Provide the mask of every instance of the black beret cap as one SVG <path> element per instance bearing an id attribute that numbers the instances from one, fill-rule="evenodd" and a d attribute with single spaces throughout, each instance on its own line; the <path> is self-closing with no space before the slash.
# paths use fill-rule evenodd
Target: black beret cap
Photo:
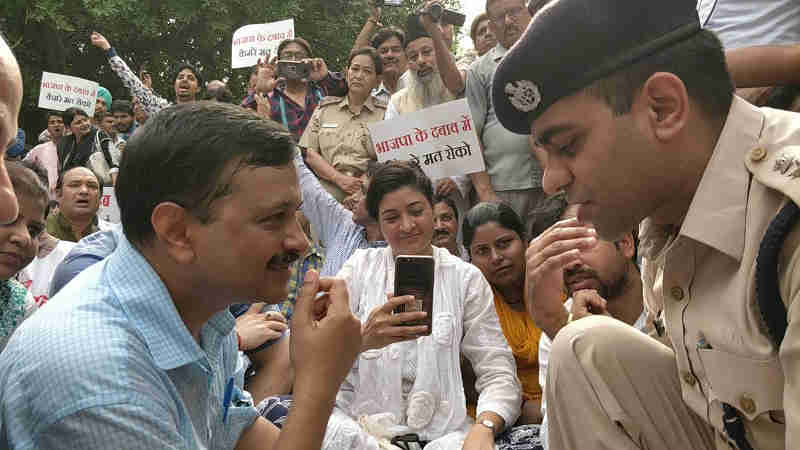
<path id="1" fill-rule="evenodd" d="M 700 31 L 700 24 L 696 8 L 696 0 L 557 0 L 550 3 L 533 18 L 524 34 L 505 56 L 495 72 L 492 88 L 492 100 L 499 120 L 506 129 L 519 134 L 530 134 L 531 123 L 554 103 L 623 68 L 686 39 Z"/>
<path id="2" fill-rule="evenodd" d="M 426 37 L 431 37 L 427 32 L 421 22 L 418 14 L 413 14 L 407 17 L 406 35 L 405 46 L 407 48 L 409 44 L 415 40 Z"/>

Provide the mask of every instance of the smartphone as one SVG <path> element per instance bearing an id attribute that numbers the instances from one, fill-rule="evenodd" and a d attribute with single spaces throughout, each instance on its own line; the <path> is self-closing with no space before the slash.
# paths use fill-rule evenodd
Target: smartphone
<path id="1" fill-rule="evenodd" d="M 433 313 L 432 309 L 433 303 L 434 275 L 434 260 L 432 256 L 400 255 L 395 258 L 395 277 L 394 296 L 413 295 L 416 303 L 412 306 L 404 304 L 395 308 L 394 313 L 425 311 L 427 315 L 425 319 L 403 323 L 404 326 L 412 326 L 425 325 L 429 328 L 424 335 L 430 335 L 432 329 Z"/>
<path id="2" fill-rule="evenodd" d="M 278 78 L 282 77 L 288 80 L 293 80 L 308 79 L 310 74 L 311 68 L 311 64 L 297 61 L 285 60 L 279 60 L 277 63 L 277 76 Z"/>

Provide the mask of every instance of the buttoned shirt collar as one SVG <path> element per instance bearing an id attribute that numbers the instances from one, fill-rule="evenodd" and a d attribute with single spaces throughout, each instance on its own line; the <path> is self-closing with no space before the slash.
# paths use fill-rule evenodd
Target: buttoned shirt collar
<path id="1" fill-rule="evenodd" d="M 123 236 L 115 252 L 109 257 L 107 272 L 111 287 L 135 328 L 141 333 L 156 364 L 161 370 L 169 370 L 205 359 L 205 353 L 189 332 L 179 314 L 166 287 L 159 276 L 140 252 Z M 206 338 L 206 332 L 211 331 L 219 338 L 226 336 L 234 329 L 235 321 L 226 310 L 216 314 L 204 325 L 201 335 Z M 129 270 L 132 266 L 138 270 Z M 137 286 L 130 290 L 129 286 Z"/>
<path id="2" fill-rule="evenodd" d="M 707 245 L 740 261 L 744 252 L 746 224 L 746 211 L 749 180 L 749 174 L 743 163 L 744 153 L 758 146 L 765 121 L 763 113 L 759 109 L 735 96 L 733 103 L 719 139 L 699 184 L 681 228 L 680 234 Z"/>
<path id="3" fill-rule="evenodd" d="M 374 104 L 374 100 L 373 95 L 375 94 L 370 94 L 366 99 L 362 106 L 366 107 L 370 112 L 375 112 L 376 108 Z M 345 95 L 338 105 L 340 109 L 344 109 L 344 108 L 349 106 L 349 97 Z"/>

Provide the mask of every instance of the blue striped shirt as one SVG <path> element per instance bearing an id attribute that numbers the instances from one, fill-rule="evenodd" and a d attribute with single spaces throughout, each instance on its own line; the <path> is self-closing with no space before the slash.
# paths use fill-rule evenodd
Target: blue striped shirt
<path id="1" fill-rule="evenodd" d="M 243 368 L 238 365 L 234 320 L 227 309 L 213 316 L 202 329 L 199 344 L 190 334 L 178 313 L 164 284 L 143 256 L 123 237 L 112 255 L 81 273 L 36 314 L 19 328 L 0 357 L 0 446 L 16 449 L 58 448 L 105 449 L 232 449 L 242 430 L 253 423 L 258 413 L 242 392 Z M 223 396 L 228 383 L 234 384 L 239 407 L 230 407 L 223 425 Z"/>
<path id="2" fill-rule="evenodd" d="M 371 243 L 367 240 L 365 227 L 354 223 L 352 212 L 343 207 L 339 202 L 326 191 L 317 178 L 305 164 L 302 158 L 298 152 L 295 160 L 303 201 L 301 210 L 313 227 L 318 231 L 320 239 L 326 246 L 325 260 L 320 276 L 335 276 L 356 249 L 377 248 L 386 246 L 386 241 L 378 241 Z"/>

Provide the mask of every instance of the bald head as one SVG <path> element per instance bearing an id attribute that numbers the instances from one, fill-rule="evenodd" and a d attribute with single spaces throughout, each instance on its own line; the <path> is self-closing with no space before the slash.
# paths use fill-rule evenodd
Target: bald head
<path id="1" fill-rule="evenodd" d="M 4 39 L 0 35 L 0 223 L 8 223 L 15 220 L 18 212 L 17 201 L 5 165 L 5 153 L 16 137 L 18 126 L 18 119 L 22 98 L 22 82 L 20 70 L 15 57 Z"/>

